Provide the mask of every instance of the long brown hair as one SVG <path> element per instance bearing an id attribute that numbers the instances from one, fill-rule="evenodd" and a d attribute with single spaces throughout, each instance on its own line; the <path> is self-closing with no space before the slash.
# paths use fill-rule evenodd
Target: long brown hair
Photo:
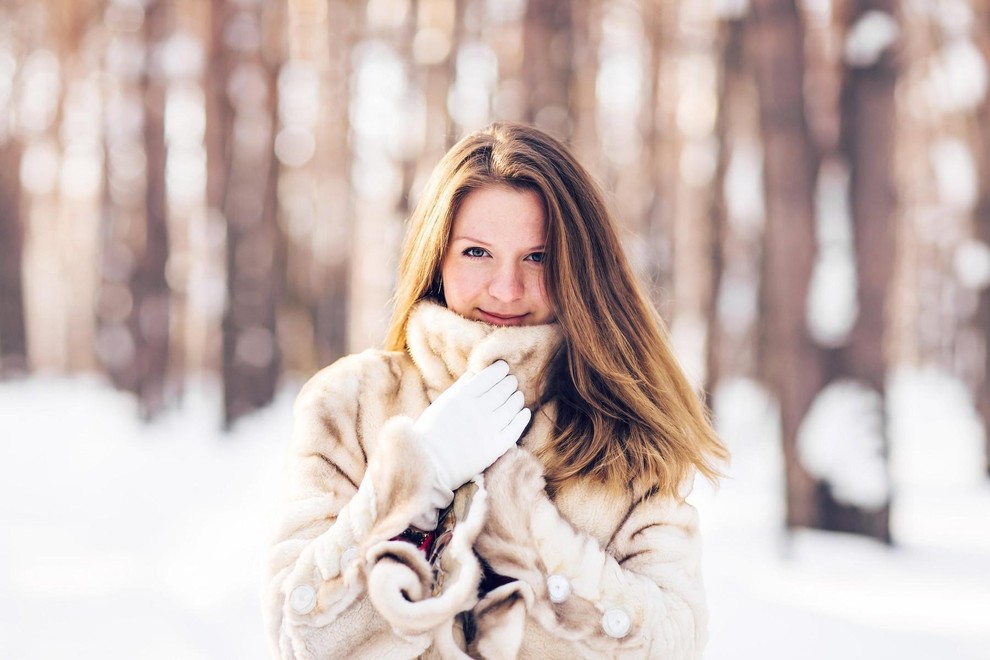
<path id="1" fill-rule="evenodd" d="M 673 355 L 662 320 L 631 271 L 599 187 L 563 144 L 537 129 L 517 123 L 500 122 L 462 138 L 441 160 L 426 186 L 413 213 L 401 257 L 394 311 L 386 341 L 387 350 L 405 350 L 408 318 L 412 307 L 424 297 L 443 301 L 439 274 L 455 216 L 464 197 L 483 186 L 503 185 L 536 191 L 544 202 L 547 220 L 544 267 L 545 285 L 564 339 L 560 353 L 552 360 L 544 374 L 544 399 L 556 403 L 555 437 L 541 455 L 548 484 L 553 488 L 573 477 L 590 474 L 611 485 L 634 484 L 673 494 L 693 467 L 712 481 L 720 475 L 713 462 L 727 459 L 727 451 L 715 433 L 704 408 Z"/>

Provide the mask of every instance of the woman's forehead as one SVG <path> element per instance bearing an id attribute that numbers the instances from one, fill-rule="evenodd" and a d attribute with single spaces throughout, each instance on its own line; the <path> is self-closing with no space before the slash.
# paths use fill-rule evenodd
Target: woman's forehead
<path id="1" fill-rule="evenodd" d="M 467 194 L 454 218 L 452 240 L 470 238 L 481 242 L 502 241 L 542 243 L 545 237 L 546 221 L 542 199 L 535 191 L 494 185 L 484 187 Z"/>

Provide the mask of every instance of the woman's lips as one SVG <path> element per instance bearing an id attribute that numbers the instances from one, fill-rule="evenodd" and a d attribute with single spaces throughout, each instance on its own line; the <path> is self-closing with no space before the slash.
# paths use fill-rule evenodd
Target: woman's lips
<path id="1" fill-rule="evenodd" d="M 522 325 L 527 314 L 513 315 L 506 315 L 493 313 L 479 309 L 478 311 L 481 316 L 481 320 L 494 325 Z"/>

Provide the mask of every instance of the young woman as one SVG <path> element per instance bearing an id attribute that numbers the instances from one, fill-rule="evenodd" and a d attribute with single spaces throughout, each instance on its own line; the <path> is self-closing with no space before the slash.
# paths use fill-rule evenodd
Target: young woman
<path id="1" fill-rule="evenodd" d="M 290 460 L 290 496 L 274 548 L 265 606 L 273 652 L 283 658 L 456 658 L 700 657 L 707 637 L 697 513 L 685 500 L 696 472 L 714 480 L 726 452 L 671 352 L 660 318 L 633 277 L 600 192 L 563 144 L 530 126 L 500 123 L 461 139 L 441 161 L 418 202 L 403 250 L 394 313 L 384 351 L 372 350 L 342 359 L 314 376 L 298 396 Z"/>

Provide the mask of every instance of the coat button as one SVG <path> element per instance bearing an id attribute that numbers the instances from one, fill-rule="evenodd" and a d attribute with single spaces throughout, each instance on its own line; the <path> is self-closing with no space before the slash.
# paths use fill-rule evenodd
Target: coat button
<path id="1" fill-rule="evenodd" d="M 631 623 L 629 615 L 623 609 L 617 608 L 609 608 L 604 613 L 602 617 L 601 624 L 604 631 L 608 636 L 615 638 L 622 638 L 628 633 Z"/>
<path id="2" fill-rule="evenodd" d="M 571 593 L 571 586 L 569 580 L 563 575 L 550 575 L 547 579 L 547 586 L 549 598 L 553 603 L 560 603 L 565 601 Z"/>
<path id="3" fill-rule="evenodd" d="M 349 546 L 342 554 L 340 560 L 340 569 L 342 574 L 345 571 L 349 564 L 353 562 L 357 555 L 357 546 Z"/>
<path id="4" fill-rule="evenodd" d="M 289 597 L 290 605 L 295 612 L 299 614 L 306 614 L 313 610 L 316 604 L 316 593 L 313 587 L 306 585 L 300 585 L 293 589 Z"/>

